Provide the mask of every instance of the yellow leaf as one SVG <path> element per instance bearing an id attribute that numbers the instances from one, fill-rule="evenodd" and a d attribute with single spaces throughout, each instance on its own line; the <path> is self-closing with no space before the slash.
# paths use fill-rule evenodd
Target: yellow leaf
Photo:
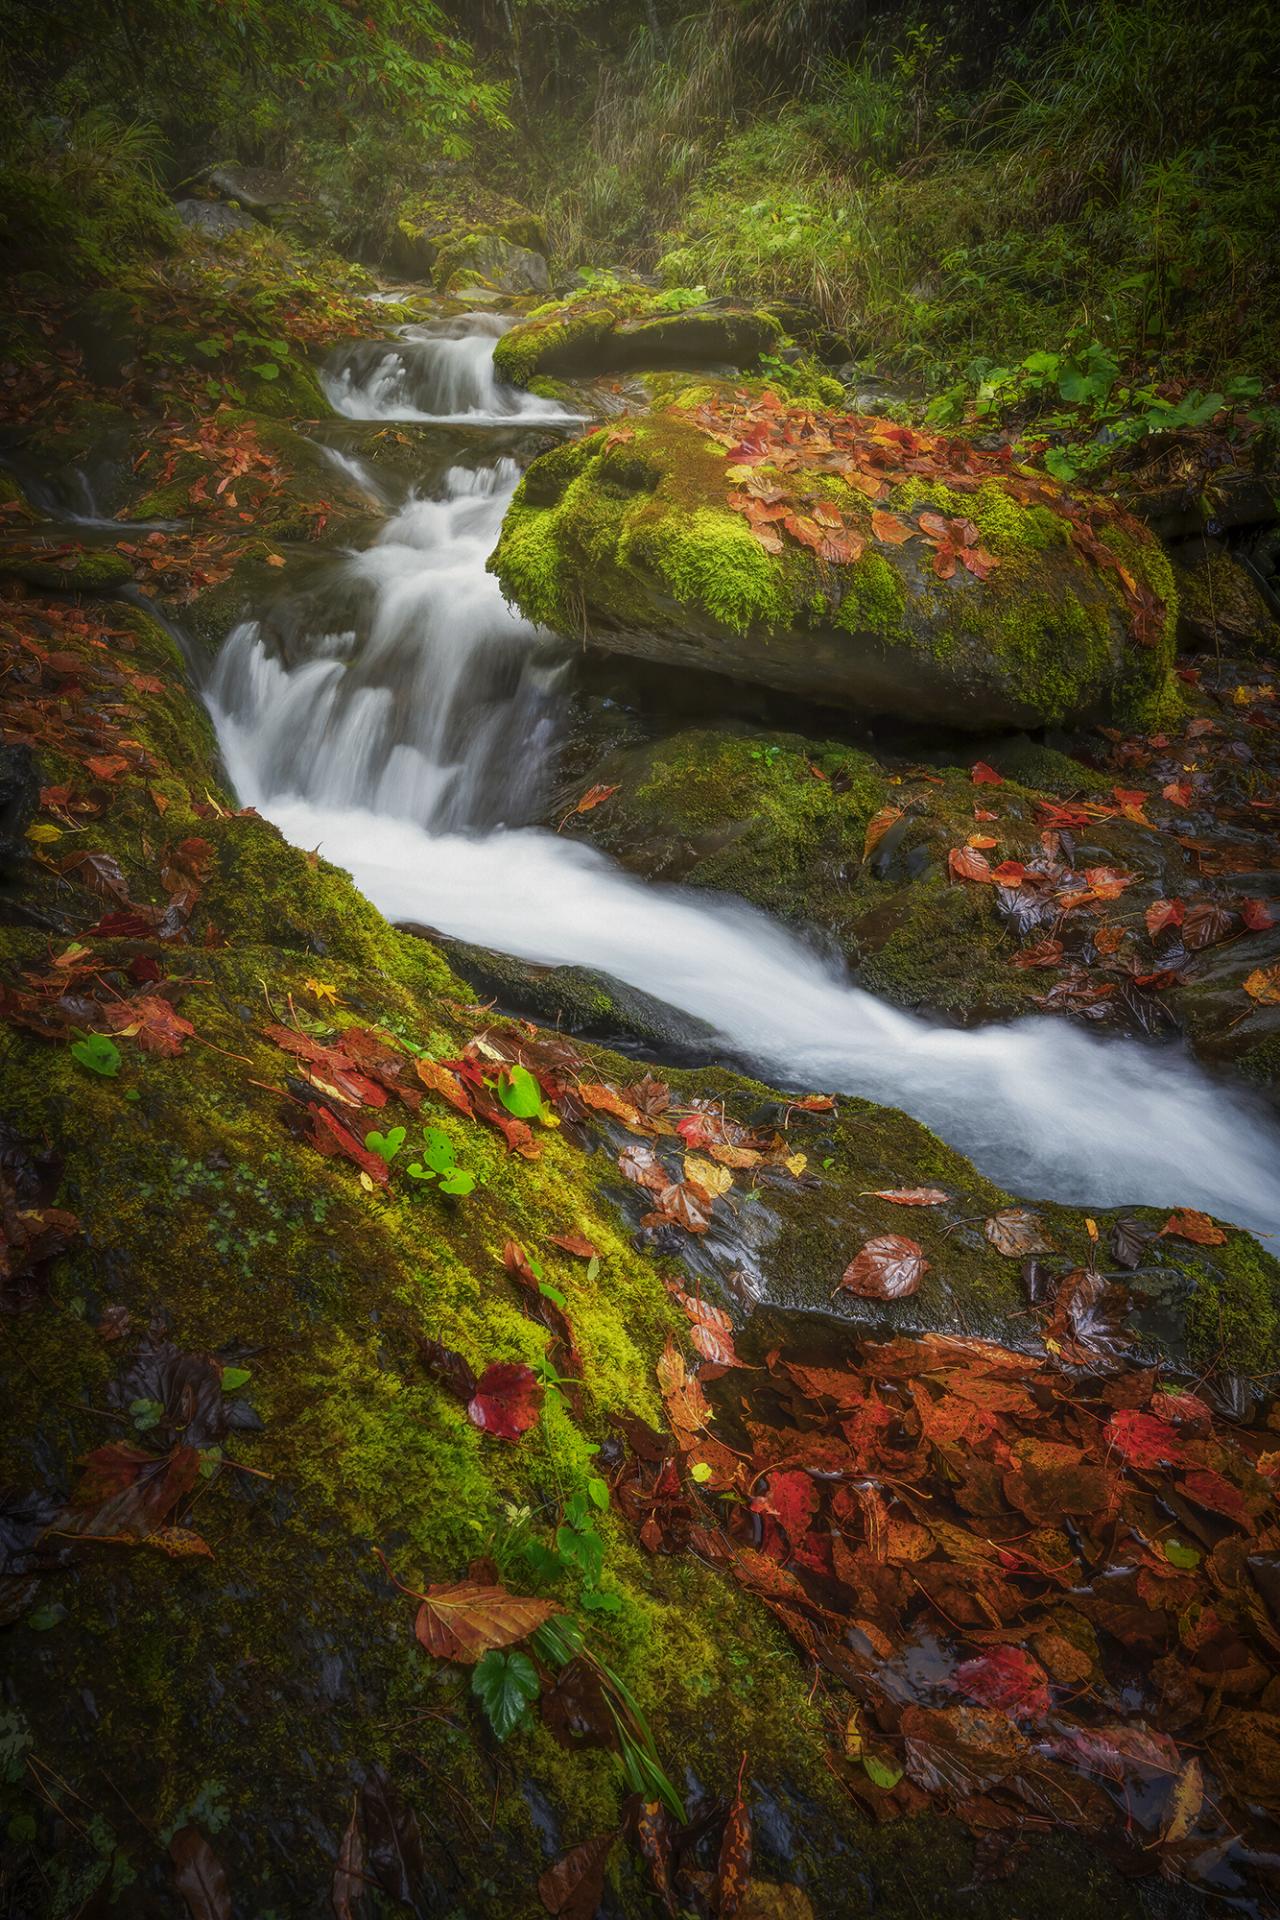
<path id="1" fill-rule="evenodd" d="M 784 1163 L 787 1169 L 792 1175 L 797 1177 L 803 1173 L 807 1166 L 807 1155 L 803 1152 L 797 1152 L 786 1157 Z"/>
<path id="2" fill-rule="evenodd" d="M 1256 969 L 1247 976 L 1243 982 L 1244 990 L 1258 1003 L 1268 1005 L 1280 1005 L 1280 964 L 1267 968 Z"/>
<path id="3" fill-rule="evenodd" d="M 370 1193 L 374 1192 L 374 1184 L 369 1174 L 361 1169 L 359 1176 L 359 1182 L 363 1189 Z"/>
<path id="4" fill-rule="evenodd" d="M 27 828 L 26 837 L 34 843 L 39 844 L 50 844 L 62 837 L 62 829 L 51 823 L 35 823 Z"/>
<path id="5" fill-rule="evenodd" d="M 1192 1756 L 1185 1762 L 1174 1783 L 1160 1837 L 1164 1844 L 1173 1844 L 1186 1838 L 1197 1820 L 1204 1798 L 1202 1769 L 1198 1759 Z"/>
<path id="6" fill-rule="evenodd" d="M 284 556 L 274 554 L 270 554 L 266 556 L 267 564 L 273 567 L 280 568 L 284 567 L 286 563 Z"/>
<path id="7" fill-rule="evenodd" d="M 732 1173 L 725 1167 L 700 1156 L 689 1154 L 684 1156 L 683 1163 L 684 1178 L 697 1184 L 713 1197 L 721 1196 L 730 1189 L 733 1183 Z"/>
<path id="8" fill-rule="evenodd" d="M 304 989 L 312 994 L 318 999 L 328 1004 L 338 1004 L 338 997 L 336 989 L 332 986 L 309 977 L 304 982 Z"/>

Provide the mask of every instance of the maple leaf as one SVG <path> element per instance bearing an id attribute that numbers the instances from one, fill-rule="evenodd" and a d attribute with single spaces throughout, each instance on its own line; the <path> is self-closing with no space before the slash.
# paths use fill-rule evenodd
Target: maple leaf
<path id="1" fill-rule="evenodd" d="M 1160 1236 L 1174 1236 L 1199 1245 L 1209 1246 L 1225 1244 L 1229 1235 L 1205 1213 L 1194 1209 L 1180 1209 L 1173 1212 L 1160 1230 Z"/>
<path id="2" fill-rule="evenodd" d="M 915 1292 L 929 1264 L 920 1245 L 905 1237 L 896 1235 L 883 1235 L 870 1239 L 849 1264 L 838 1285 L 863 1297 L 886 1299 L 902 1298 Z"/>
<path id="3" fill-rule="evenodd" d="M 1180 1462 L 1186 1457 L 1175 1428 L 1154 1414 L 1131 1408 L 1122 1408 L 1113 1413 L 1104 1431 L 1104 1437 L 1108 1446 L 1114 1448 L 1129 1465 L 1145 1468 Z"/>
<path id="4" fill-rule="evenodd" d="M 107 1024 L 113 1032 L 122 1037 L 136 1037 L 142 1050 L 165 1057 L 175 1057 L 183 1051 L 184 1041 L 195 1034 L 194 1026 L 178 1013 L 167 1000 L 155 995 L 140 995 L 130 1000 L 110 1003 L 102 1010 Z"/>
<path id="5" fill-rule="evenodd" d="M 1243 981 L 1244 992 L 1261 1005 L 1280 1005 L 1280 964 L 1266 968 L 1254 969 Z"/>
<path id="6" fill-rule="evenodd" d="M 1011 957 L 1010 964 L 1021 969 L 1053 968 L 1061 964 L 1064 951 L 1062 943 L 1058 938 L 1049 937 L 1022 950 Z"/>
<path id="7" fill-rule="evenodd" d="M 459 1582 L 428 1586 L 425 1593 L 412 1595 L 421 1601 L 415 1623 L 416 1638 L 434 1657 L 476 1664 L 488 1650 L 504 1648 L 525 1639 L 562 1608 L 548 1600 L 515 1595 L 499 1584 L 468 1579 Z"/>
<path id="8" fill-rule="evenodd" d="M 1016 1715 L 1047 1713 L 1051 1704 L 1051 1696 L 1044 1667 L 1024 1649 L 1012 1646 L 996 1646 L 977 1658 L 961 1663 L 952 1674 L 952 1684 L 983 1706 Z"/>
<path id="9" fill-rule="evenodd" d="M 521 1362 L 496 1362 L 490 1364 L 478 1380 L 472 1397 L 467 1404 L 467 1413 L 473 1424 L 497 1438 L 514 1441 L 536 1424 L 540 1416 L 544 1390 L 531 1368 Z"/>
<path id="10" fill-rule="evenodd" d="M 971 780 L 974 785 L 987 785 L 1000 786 L 1004 784 L 1003 777 L 992 767 L 984 761 L 979 761 L 971 768 Z"/>

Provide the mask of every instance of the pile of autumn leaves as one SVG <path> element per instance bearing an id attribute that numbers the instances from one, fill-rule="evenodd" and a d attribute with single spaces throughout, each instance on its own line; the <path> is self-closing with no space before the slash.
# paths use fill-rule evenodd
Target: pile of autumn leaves
<path id="1" fill-rule="evenodd" d="M 1115 576 L 1129 611 L 1131 637 L 1142 646 L 1156 645 L 1163 628 L 1163 605 L 1120 561 L 1101 536 L 1107 526 L 1121 525 L 1140 538 L 1143 530 L 1116 510 L 1071 498 L 1046 477 L 1013 467 L 1010 449 L 983 450 L 964 440 L 935 435 L 872 416 L 814 411 L 785 403 L 767 387 L 754 401 L 743 392 L 700 405 L 693 417 L 706 434 L 725 448 L 728 506 L 745 517 L 756 540 L 772 556 L 785 551 L 784 536 L 836 566 L 857 563 L 869 544 L 898 547 L 916 539 L 931 549 L 931 571 L 941 580 L 951 580 L 959 568 L 983 582 L 1001 562 L 981 544 L 979 529 L 970 518 L 925 509 L 907 518 L 880 505 L 892 489 L 914 479 L 944 486 L 952 493 L 975 494 L 983 483 L 997 478 L 1006 495 L 1023 507 L 1046 506 L 1063 520 L 1070 543 L 1095 566 Z M 836 476 L 869 503 L 870 518 L 849 519 L 817 485 L 805 485 L 809 476 Z"/>
<path id="2" fill-rule="evenodd" d="M 672 1437 L 629 1422 L 629 1460 L 614 1495 L 652 1551 L 691 1552 L 723 1568 L 774 1611 L 813 1666 L 832 1728 L 831 1763 L 846 1789 L 883 1820 L 931 1807 L 957 1814 L 979 1838 L 984 1872 L 1010 1872 L 1022 1834 L 1068 1826 L 1101 1840 L 1125 1866 L 1239 1890 L 1256 1855 L 1273 1852 L 1280 1809 L 1280 1532 L 1276 1519 L 1280 1442 L 1274 1429 L 1222 1431 L 1206 1397 L 1129 1360 L 1101 1278 L 1089 1266 L 1067 1277 L 1047 1312 L 1046 1357 L 944 1336 L 855 1341 L 838 1366 L 806 1364 L 775 1350 L 760 1371 L 689 1373 L 673 1347 L 660 1369 Z"/>

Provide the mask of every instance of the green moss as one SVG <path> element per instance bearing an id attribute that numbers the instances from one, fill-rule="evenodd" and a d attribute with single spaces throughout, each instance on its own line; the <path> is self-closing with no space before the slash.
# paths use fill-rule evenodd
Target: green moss
<path id="1" fill-rule="evenodd" d="M 647 527 L 631 549 L 638 556 L 651 557 L 680 604 L 694 606 L 731 631 L 743 632 L 753 625 L 776 627 L 788 616 L 790 600 L 780 583 L 779 573 L 740 516 L 707 506 L 696 510 L 686 523 L 673 518 L 660 531 Z"/>
<path id="2" fill-rule="evenodd" d="M 890 640 L 902 638 L 906 608 L 906 590 L 900 573 L 879 553 L 868 549 L 851 570 L 835 616 L 835 625 L 851 633 L 871 632 Z"/>
<path id="3" fill-rule="evenodd" d="M 1275 1260 L 1244 1232 L 1230 1232 L 1226 1245 L 1205 1251 L 1202 1270 L 1186 1311 L 1186 1347 L 1192 1363 L 1207 1369 L 1223 1367 L 1247 1376 L 1264 1376 L 1274 1373 L 1280 1360 L 1280 1271 Z"/>
<path id="4" fill-rule="evenodd" d="M 33 587 L 65 592 L 90 594 L 106 591 L 132 581 L 133 569 L 127 558 L 108 547 L 77 549 L 64 563 L 42 559 L 40 549 L 0 554 L 0 577 L 19 580 Z"/>

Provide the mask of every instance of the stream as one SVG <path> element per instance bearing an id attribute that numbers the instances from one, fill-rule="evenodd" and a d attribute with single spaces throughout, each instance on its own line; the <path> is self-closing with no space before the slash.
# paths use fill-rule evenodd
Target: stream
<path id="1" fill-rule="evenodd" d="M 521 471 L 511 452 L 512 429 L 578 426 L 576 415 L 495 382 L 491 351 L 504 322 L 475 314 L 434 329 L 408 328 L 397 341 L 358 342 L 326 377 L 330 404 L 346 420 L 431 422 L 472 432 L 434 497 L 410 497 L 367 549 L 344 556 L 329 579 L 331 596 L 289 595 L 228 637 L 205 693 L 239 800 L 277 823 L 288 839 L 345 868 L 389 920 L 416 922 L 535 963 L 578 965 L 613 977 L 713 1027 L 725 1059 L 779 1085 L 857 1094 L 907 1110 L 1016 1194 L 1073 1203 L 1195 1206 L 1263 1233 L 1280 1228 L 1280 1135 L 1261 1104 L 1207 1076 L 1181 1048 L 1095 1037 L 1057 1017 L 959 1031 L 892 1008 L 857 988 L 797 935 L 748 906 L 633 880 L 599 853 L 528 825 L 550 782 L 568 662 L 564 649 L 508 609 L 485 565 Z M 376 497 L 377 481 L 349 454 L 345 467 Z"/>

